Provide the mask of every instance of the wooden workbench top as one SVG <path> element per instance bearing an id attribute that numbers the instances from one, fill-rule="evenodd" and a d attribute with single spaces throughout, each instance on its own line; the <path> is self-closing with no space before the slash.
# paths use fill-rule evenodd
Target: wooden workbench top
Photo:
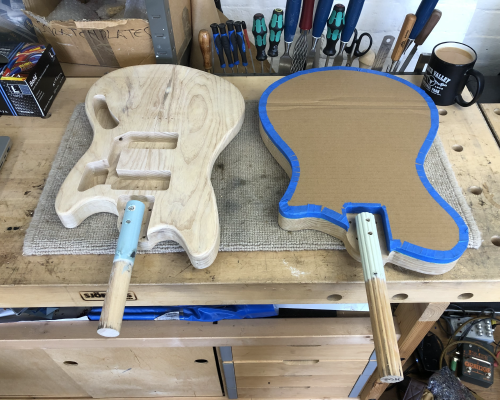
<path id="1" fill-rule="evenodd" d="M 22 256 L 22 249 L 25 231 L 28 227 L 63 134 L 75 106 L 83 101 L 88 90 L 97 78 L 68 78 L 53 104 L 50 118 L 0 117 L 1 134 L 12 137 L 13 147 L 0 174 L 0 307 L 97 305 L 84 302 L 82 291 L 105 291 L 113 257 L 106 255 Z M 129 305 L 267 303 L 366 303 L 361 264 L 356 263 L 345 251 L 322 251 L 288 252 L 220 252 L 214 264 L 209 269 L 197 270 L 192 267 L 185 253 L 141 255 L 137 256 L 130 289 L 139 299 Z M 492 242 L 492 238 L 500 234 L 500 149 L 478 106 L 466 108 L 457 106 L 441 107 L 439 134 L 483 237 L 483 244 L 479 250 L 467 250 L 454 269 L 444 275 L 432 276 L 415 273 L 390 265 L 386 266 L 389 294 L 395 302 L 498 301 L 498 284 L 500 280 L 500 237 Z M 228 77 L 240 89 L 246 100 L 258 100 L 263 91 L 279 77 Z M 476 185 L 482 192 L 476 195 L 468 189 Z M 408 79 L 418 84 L 421 77 L 411 75 Z M 462 146 L 463 151 L 455 152 L 456 145 Z"/>

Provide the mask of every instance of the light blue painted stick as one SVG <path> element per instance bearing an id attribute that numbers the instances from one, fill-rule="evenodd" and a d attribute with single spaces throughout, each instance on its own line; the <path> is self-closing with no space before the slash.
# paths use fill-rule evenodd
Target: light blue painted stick
<path id="1" fill-rule="evenodd" d="M 126 205 L 121 228 L 107 290 L 101 315 L 97 332 L 99 335 L 107 337 L 115 337 L 119 335 L 121 327 L 128 290 L 135 258 L 145 209 L 145 205 L 140 201 L 134 200 L 129 200 Z"/>

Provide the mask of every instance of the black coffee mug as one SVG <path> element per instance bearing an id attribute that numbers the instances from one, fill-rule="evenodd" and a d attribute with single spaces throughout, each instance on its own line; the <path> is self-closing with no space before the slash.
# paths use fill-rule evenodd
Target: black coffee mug
<path id="1" fill-rule="evenodd" d="M 477 54 L 471 47 L 461 43 L 455 42 L 446 42 L 436 45 L 434 48 L 422 81 L 421 87 L 432 99 L 437 106 L 448 106 L 456 103 L 463 107 L 467 107 L 477 102 L 484 89 L 484 76 L 478 71 L 473 69 L 477 58 Z M 474 77 L 477 82 L 477 88 L 472 100 L 469 102 L 464 101 L 461 94 L 470 76 Z"/>

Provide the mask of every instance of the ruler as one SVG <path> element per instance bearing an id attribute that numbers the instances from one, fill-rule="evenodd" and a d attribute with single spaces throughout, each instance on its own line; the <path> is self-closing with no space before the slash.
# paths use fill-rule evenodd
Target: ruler
<path id="1" fill-rule="evenodd" d="M 371 70 L 381 71 L 392 47 L 395 37 L 390 35 L 386 35 L 383 39 L 376 56 Z"/>

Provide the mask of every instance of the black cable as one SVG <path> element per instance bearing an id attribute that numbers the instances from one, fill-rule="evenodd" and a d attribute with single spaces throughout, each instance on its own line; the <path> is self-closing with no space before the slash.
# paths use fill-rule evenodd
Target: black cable
<path id="1" fill-rule="evenodd" d="M 462 311 L 463 316 L 465 317 L 466 315 L 466 313 L 464 309 L 460 306 L 454 303 L 451 303 L 449 306 L 458 308 L 461 312 Z"/>

